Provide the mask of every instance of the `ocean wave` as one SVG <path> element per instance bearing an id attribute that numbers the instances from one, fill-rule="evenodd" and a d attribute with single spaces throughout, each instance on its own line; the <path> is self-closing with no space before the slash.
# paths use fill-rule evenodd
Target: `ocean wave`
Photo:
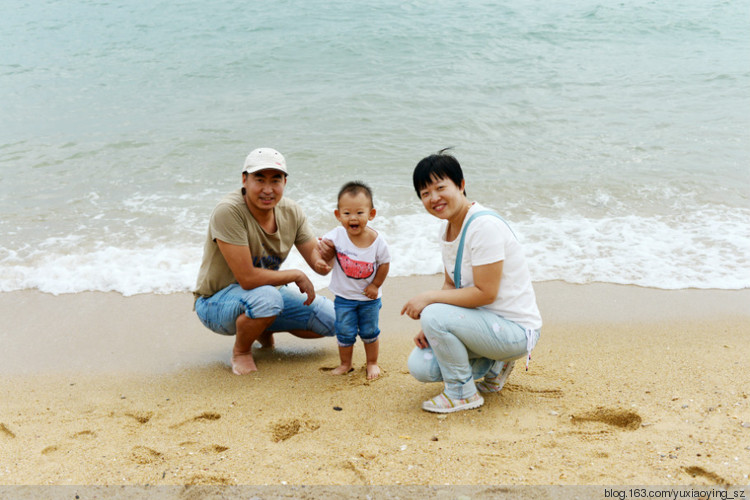
<path id="1" fill-rule="evenodd" d="M 750 287 L 750 243 L 749 212 L 741 210 L 730 216 L 723 212 L 707 210 L 701 213 L 686 214 L 677 224 L 672 218 L 627 216 L 595 219 L 534 217 L 513 226 L 524 246 L 532 278 L 536 281 L 560 280 L 572 283 L 608 282 L 666 289 L 704 288 L 725 289 L 741 289 Z M 131 248 L 109 247 L 77 251 L 68 246 L 60 253 L 59 239 L 45 246 L 46 250 L 20 257 L 18 252 L 0 248 L 0 291 L 31 289 L 56 294 L 90 291 L 115 291 L 123 294 L 187 292 L 194 287 L 203 248 L 196 244 L 140 246 Z M 378 219 L 376 227 L 389 243 L 392 257 L 390 276 L 428 275 L 443 272 L 437 240 L 438 222 L 427 214 L 410 214 Z M 313 273 L 298 253 L 293 250 L 283 267 L 304 269 L 317 289 L 327 287 L 329 278 Z"/>

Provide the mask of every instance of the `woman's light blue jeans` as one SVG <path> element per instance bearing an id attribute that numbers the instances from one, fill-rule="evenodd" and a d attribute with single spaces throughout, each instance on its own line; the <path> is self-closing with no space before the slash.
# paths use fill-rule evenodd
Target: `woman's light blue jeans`
<path id="1" fill-rule="evenodd" d="M 445 394 L 452 399 L 465 399 L 474 395 L 477 391 L 474 380 L 488 375 L 492 377 L 496 376 L 503 367 L 503 362 L 525 357 L 527 353 L 527 334 L 523 327 L 486 310 L 464 308 L 447 304 L 435 303 L 424 308 L 421 314 L 421 326 L 429 344 L 429 348 L 421 349 L 417 347 L 412 351 L 408 361 L 409 370 L 414 377 L 423 382 L 445 382 Z M 531 332 L 538 338 L 540 331 Z"/>

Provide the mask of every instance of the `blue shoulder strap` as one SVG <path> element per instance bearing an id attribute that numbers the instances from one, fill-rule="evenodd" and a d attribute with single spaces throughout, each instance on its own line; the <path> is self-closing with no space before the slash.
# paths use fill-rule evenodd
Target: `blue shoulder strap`
<path id="1" fill-rule="evenodd" d="M 504 222 L 516 239 L 517 237 L 508 223 L 508 222 L 495 212 L 490 210 L 483 210 L 485 211 L 480 211 L 472 215 L 466 222 L 463 227 L 458 247 L 454 269 L 454 284 L 456 288 L 460 288 L 461 278 L 461 265 L 464 245 L 467 229 L 471 222 L 476 218 L 483 215 L 490 215 L 495 217 Z"/>

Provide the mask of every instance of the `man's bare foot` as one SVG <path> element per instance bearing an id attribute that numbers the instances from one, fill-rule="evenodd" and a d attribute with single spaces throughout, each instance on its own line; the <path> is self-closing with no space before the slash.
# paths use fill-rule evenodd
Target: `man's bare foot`
<path id="1" fill-rule="evenodd" d="M 272 332 L 263 332 L 258 339 L 259 343 L 260 343 L 262 348 L 266 348 L 270 349 L 275 347 L 275 340 Z"/>
<path id="2" fill-rule="evenodd" d="M 367 378 L 369 380 L 373 380 L 379 378 L 381 374 L 381 371 L 378 365 L 374 364 L 369 364 L 366 366 Z"/>
<path id="3" fill-rule="evenodd" d="M 341 365 L 331 371 L 332 376 L 333 375 L 343 375 L 348 373 L 352 371 L 354 369 L 349 365 Z"/>
<path id="4" fill-rule="evenodd" d="M 234 374 L 239 375 L 243 375 L 248 374 L 252 372 L 257 371 L 257 368 L 251 353 L 245 353 L 243 354 L 233 354 L 231 362 L 232 366 L 232 370 Z"/>

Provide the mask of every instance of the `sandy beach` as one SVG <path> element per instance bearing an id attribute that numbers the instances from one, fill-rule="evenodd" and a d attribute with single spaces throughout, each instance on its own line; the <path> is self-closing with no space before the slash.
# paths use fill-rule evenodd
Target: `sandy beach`
<path id="1" fill-rule="evenodd" d="M 602 284 L 579 285 L 551 282 L 534 284 L 545 324 L 528 372 L 518 365 L 501 393 L 487 397 L 481 409 L 443 416 L 420 411 L 420 402 L 441 391 L 441 385 L 420 384 L 410 376 L 405 364 L 419 323 L 398 314 L 404 302 L 417 291 L 440 284 L 440 276 L 392 278 L 386 281 L 381 316 L 381 379 L 366 381 L 361 343 L 355 350 L 356 371 L 341 377 L 329 375 L 339 358 L 334 340 L 301 341 L 286 334 L 276 334 L 276 350 L 256 350 L 259 372 L 242 378 L 231 374 L 228 361 L 233 339 L 208 332 L 193 313 L 191 294 L 125 296 L 95 292 L 56 296 L 32 291 L 0 293 L 0 485 L 478 485 L 684 485 L 720 487 L 750 484 L 750 291 L 694 290 L 671 291 Z"/>

